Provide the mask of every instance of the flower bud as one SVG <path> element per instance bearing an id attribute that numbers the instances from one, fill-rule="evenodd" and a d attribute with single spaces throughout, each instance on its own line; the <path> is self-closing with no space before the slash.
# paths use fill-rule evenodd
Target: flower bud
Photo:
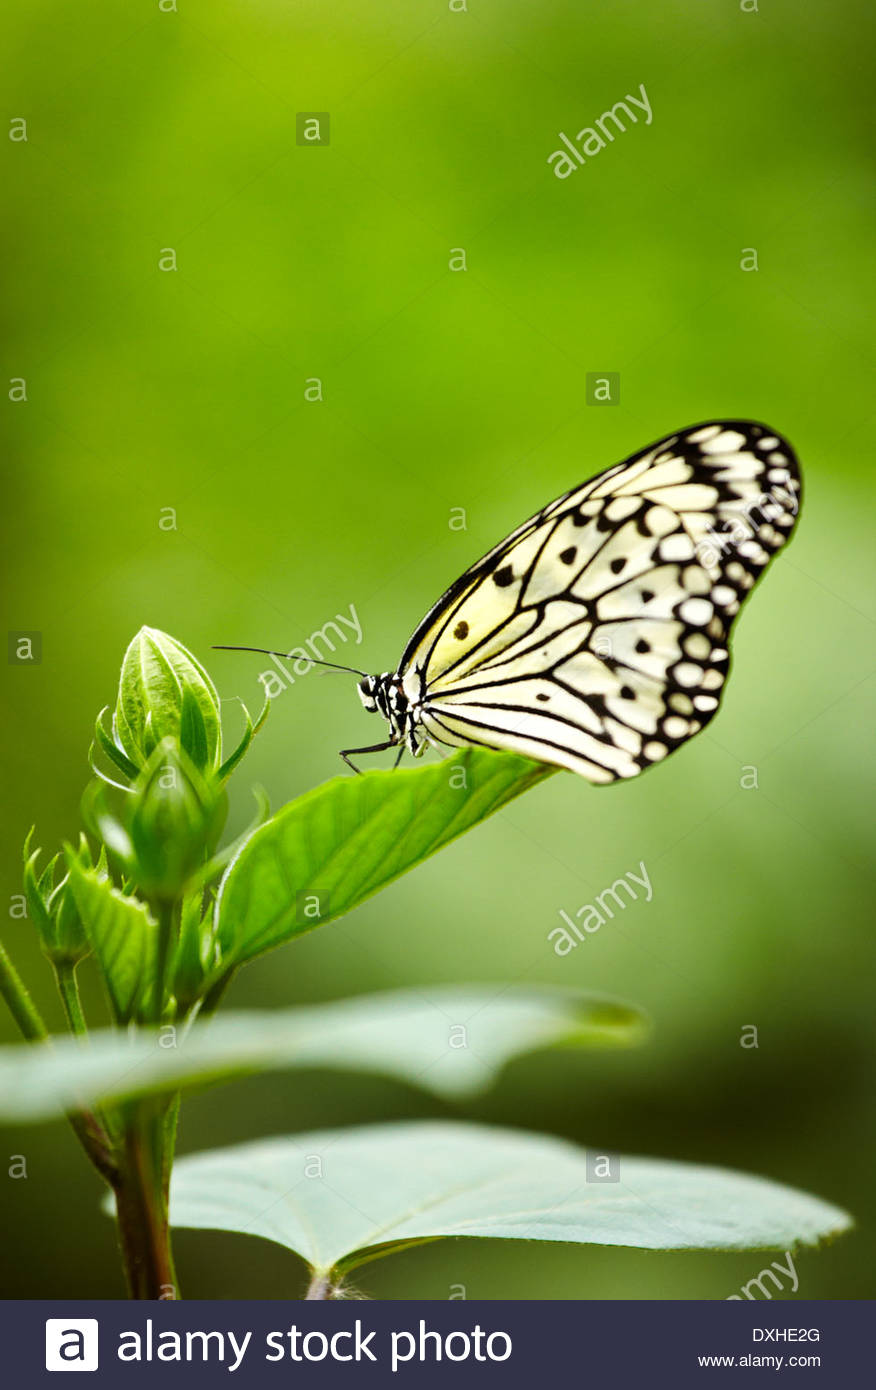
<path id="1" fill-rule="evenodd" d="M 166 737 L 154 750 L 133 791 L 133 798 L 127 807 L 126 826 L 130 844 L 129 870 L 141 894 L 148 900 L 171 900 L 183 892 L 188 880 L 205 861 L 214 847 L 224 819 L 226 799 L 216 780 L 204 778 L 185 751 L 178 747 L 173 737 Z"/>
<path id="2" fill-rule="evenodd" d="M 160 630 L 143 627 L 129 645 L 123 661 L 116 707 L 113 719 L 113 742 L 128 763 L 138 770 L 143 769 L 162 740 L 171 739 L 181 748 L 198 772 L 209 774 L 217 770 L 221 761 L 220 701 L 212 681 L 195 657 L 177 641 Z"/>
<path id="3" fill-rule="evenodd" d="M 24 869 L 24 887 L 29 913 L 37 928 L 43 953 L 56 964 L 75 964 L 90 953 L 91 947 L 70 888 L 69 874 L 65 874 L 56 885 L 55 880 L 59 856 L 55 855 L 39 875 L 36 868 L 41 851 L 30 852 L 30 834 L 25 844 Z M 91 868 L 91 859 L 84 836 L 80 840 L 79 854 Z M 105 859 L 103 855 L 97 869 L 105 872 Z"/>

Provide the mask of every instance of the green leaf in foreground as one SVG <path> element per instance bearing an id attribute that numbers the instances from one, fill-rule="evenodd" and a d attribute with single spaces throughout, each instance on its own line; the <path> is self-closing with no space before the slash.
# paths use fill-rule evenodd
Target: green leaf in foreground
<path id="1" fill-rule="evenodd" d="M 356 777 L 337 777 L 287 805 L 267 824 L 255 832 L 231 866 L 223 882 L 218 907 L 218 934 L 225 962 L 240 963 L 343 914 L 557 769 L 510 754 L 470 749 L 440 763 L 409 770 L 375 771 Z"/>
<path id="2" fill-rule="evenodd" d="M 619 1182 L 589 1182 L 584 1150 L 553 1137 L 465 1123 L 413 1122 L 368 1126 L 270 1139 L 182 1158 L 175 1167 L 171 1189 L 171 1223 L 176 1226 L 220 1229 L 267 1238 L 298 1253 L 318 1274 L 338 1274 L 374 1258 L 423 1241 L 450 1236 L 558 1241 L 655 1249 L 789 1249 L 799 1243 L 811 1244 L 847 1229 L 852 1221 L 842 1210 L 805 1193 L 765 1179 L 716 1167 L 621 1156 Z M 320 1158 L 322 1178 L 312 1176 L 315 1156 Z"/>
<path id="3" fill-rule="evenodd" d="M 445 1096 L 467 1095 L 488 1085 L 507 1062 L 521 1053 L 547 1046 L 621 1046 L 639 1042 L 646 1028 L 644 1017 L 632 1006 L 607 998 L 552 987 L 482 986 L 425 986 L 421 991 L 401 990 L 289 1010 L 228 1013 L 184 1031 L 165 1027 L 157 1032 L 141 1029 L 131 1037 L 109 1030 L 91 1032 L 88 1049 L 67 1038 L 53 1039 L 52 1048 L 17 1045 L 0 1048 L 0 1121 L 46 1120 L 100 1101 L 177 1089 L 259 1071 L 303 1067 L 323 1067 L 380 1072 Z"/>

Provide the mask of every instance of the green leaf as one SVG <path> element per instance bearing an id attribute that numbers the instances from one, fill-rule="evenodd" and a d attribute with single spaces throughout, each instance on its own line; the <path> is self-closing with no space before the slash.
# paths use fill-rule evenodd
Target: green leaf
<path id="1" fill-rule="evenodd" d="M 131 780 L 136 779 L 138 768 L 124 753 L 107 733 L 103 726 L 103 720 L 108 707 L 105 707 L 97 717 L 95 724 L 95 738 L 101 749 L 118 770 Z M 99 777 L 104 775 L 98 772 Z"/>
<path id="2" fill-rule="evenodd" d="M 238 964 L 345 913 L 515 797 L 557 770 L 512 754 L 470 749 L 438 764 L 402 771 L 375 771 L 360 776 L 335 778 L 289 804 L 251 837 L 223 879 L 218 904 L 218 933 L 224 961 Z"/>
<path id="3" fill-rule="evenodd" d="M 36 863 L 42 851 L 38 849 L 26 859 L 23 872 L 23 882 L 29 913 L 39 933 L 43 947 L 51 946 L 54 936 L 54 923 L 45 899 L 52 889 L 55 860 L 54 858 L 38 880 L 36 874 Z"/>
<path id="4" fill-rule="evenodd" d="M 210 758 L 210 750 L 204 716 L 198 700 L 190 687 L 183 688 L 180 715 L 179 740 L 182 748 L 198 771 L 203 772 L 207 769 Z"/>
<path id="5" fill-rule="evenodd" d="M 548 987 L 470 985 L 428 987 L 382 993 L 293 1010 L 226 1013 L 176 1034 L 142 1029 L 124 1039 L 111 1029 L 91 1032 L 87 1050 L 64 1038 L 54 1039 L 51 1050 L 16 1045 L 0 1048 L 0 1120 L 51 1119 L 74 1106 L 191 1086 L 256 1071 L 306 1067 L 329 1067 L 383 1073 L 448 1097 L 467 1095 L 489 1085 L 508 1061 L 521 1053 L 548 1046 L 624 1046 L 639 1042 L 647 1029 L 643 1015 L 629 1005 L 611 999 Z"/>
<path id="6" fill-rule="evenodd" d="M 134 1016 L 142 992 L 152 984 L 156 957 L 157 925 L 145 906 L 132 897 L 123 895 L 97 870 L 84 870 L 74 855 L 68 855 L 70 889 L 102 973 L 114 1016 L 119 1023 L 127 1023 Z"/>
<path id="7" fill-rule="evenodd" d="M 336 1274 L 399 1249 L 444 1236 L 556 1241 L 653 1249 L 790 1249 L 798 1243 L 810 1244 L 848 1229 L 852 1220 L 841 1209 L 803 1192 L 766 1179 L 721 1168 L 634 1157 L 619 1156 L 619 1181 L 594 1181 L 583 1149 L 553 1137 L 472 1124 L 445 1122 L 409 1122 L 324 1131 L 266 1140 L 181 1158 L 175 1166 L 171 1188 L 171 1223 L 176 1226 L 229 1230 L 274 1241 L 298 1253 L 317 1273 Z"/>

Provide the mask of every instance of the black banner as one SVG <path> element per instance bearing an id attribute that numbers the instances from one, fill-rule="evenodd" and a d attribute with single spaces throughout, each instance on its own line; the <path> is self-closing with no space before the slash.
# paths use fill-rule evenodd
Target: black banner
<path id="1" fill-rule="evenodd" d="M 753 1381 L 781 1373 L 781 1384 L 837 1388 L 867 1383 L 872 1305 L 866 1302 L 727 1302 L 485 1302 L 411 1303 L 243 1301 L 139 1302 L 23 1301 L 0 1304 L 5 1384 L 15 1388 L 47 1385 L 69 1370 L 85 1374 L 95 1386 L 283 1386 L 300 1383 L 316 1386 L 532 1386 L 549 1377 L 560 1386 L 631 1385 L 640 1374 L 672 1388 Z"/>

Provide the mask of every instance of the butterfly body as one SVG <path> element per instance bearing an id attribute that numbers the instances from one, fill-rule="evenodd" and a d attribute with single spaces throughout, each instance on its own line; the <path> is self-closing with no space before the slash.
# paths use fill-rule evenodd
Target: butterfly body
<path id="1" fill-rule="evenodd" d="M 378 676 L 364 676 L 357 686 L 364 707 L 370 712 L 380 712 L 389 725 L 391 733 L 390 746 L 398 743 L 405 744 L 415 757 L 422 752 L 422 738 L 418 737 L 417 730 L 422 718 L 425 683 L 422 673 L 411 667 L 403 676 L 396 673 L 384 673 Z"/>
<path id="2" fill-rule="evenodd" d="M 365 709 L 382 714 L 390 729 L 386 744 L 419 755 L 425 744 L 503 748 L 568 768 L 599 784 L 630 777 L 664 758 L 705 726 L 715 713 L 729 668 L 729 633 L 740 607 L 770 559 L 789 539 L 799 510 L 800 472 L 791 445 L 763 424 L 713 420 L 666 437 L 550 503 L 499 543 L 449 587 L 415 630 L 394 673 L 363 677 L 358 688 Z"/>

